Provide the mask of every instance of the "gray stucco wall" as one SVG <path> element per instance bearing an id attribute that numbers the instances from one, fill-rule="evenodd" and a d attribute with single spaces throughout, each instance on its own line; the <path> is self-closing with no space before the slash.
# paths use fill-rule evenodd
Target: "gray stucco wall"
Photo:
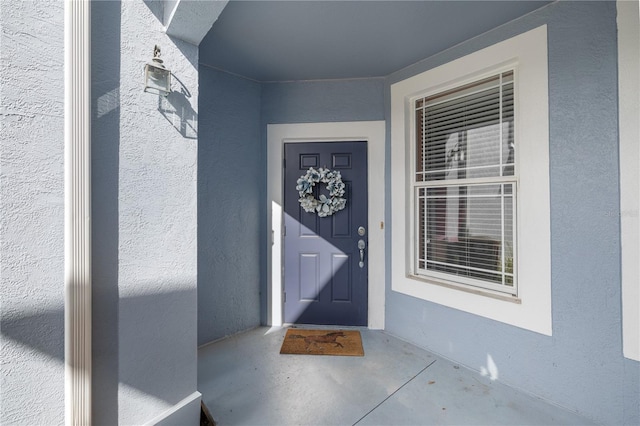
<path id="1" fill-rule="evenodd" d="M 200 122 L 198 160 L 198 341 L 199 345 L 260 325 L 260 283 L 264 276 L 259 267 L 262 255 L 260 222 L 265 213 L 261 200 L 261 188 L 265 166 L 259 131 L 261 87 L 258 83 L 200 65 Z"/>
<path id="2" fill-rule="evenodd" d="M 96 425 L 118 424 L 118 312 L 119 304 L 118 285 L 119 205 L 118 201 L 120 118 L 120 12 L 121 6 L 119 1 L 101 1 L 92 3 L 92 40 L 100 40 L 100 50 L 92 49 L 92 272 L 92 312 L 94 320 L 92 326 L 92 394 L 101 396 L 93 404 L 93 420 Z"/>
<path id="3" fill-rule="evenodd" d="M 374 79 L 283 83 L 259 83 L 212 69 L 203 64 L 200 68 L 201 110 L 198 162 L 198 339 L 199 345 L 267 322 L 266 278 L 266 251 L 270 244 L 268 237 L 266 219 L 266 125 L 272 123 L 320 122 L 378 120 L 384 118 L 384 79 Z"/>
<path id="4" fill-rule="evenodd" d="M 266 160 L 267 134 L 267 124 L 278 124 L 328 122 L 371 121 L 384 120 L 384 98 L 385 80 L 381 78 L 329 80 L 270 83 L 262 83 L 261 122 L 261 137 L 263 149 L 263 156 Z M 266 223 L 266 210 L 262 218 L 262 239 L 266 251 L 271 249 L 270 224 Z M 264 279 L 262 283 L 261 314 L 261 322 L 267 324 L 267 283 Z M 262 188 L 261 206 L 266 205 L 267 181 L 265 173 Z M 261 271 L 267 271 L 266 256 L 261 258 Z"/>
<path id="5" fill-rule="evenodd" d="M 168 37 L 163 31 L 161 2 L 131 1 L 93 2 L 92 14 L 93 130 L 92 174 L 93 202 L 94 358 L 94 423 L 99 424 L 140 424 L 152 419 L 197 391 L 197 281 L 196 253 L 197 249 L 197 147 L 198 47 Z M 173 91 L 166 99 L 143 92 L 143 66 L 152 58 L 154 44 L 159 44 L 166 65 L 174 74 Z"/>
<path id="6" fill-rule="evenodd" d="M 62 424 L 64 420 L 64 125 L 64 16 L 63 3 L 58 1 L 18 2 L 2 1 L 0 9 L 0 136 L 1 140 L 0 169 L 0 278 L 1 331 L 0 396 L 0 424 L 23 425 Z"/>
<path id="7" fill-rule="evenodd" d="M 155 417 L 197 391 L 196 280 L 197 68 L 198 48 L 166 36 L 159 21 L 161 2 L 92 2 L 92 92 L 93 262 L 93 391 L 94 424 L 140 424 Z M 0 424 L 64 424 L 64 57 L 64 4 L 58 1 L 2 2 L 0 16 L 1 30 L 2 128 L 1 210 L 2 380 Z M 161 44 L 165 61 L 181 82 L 174 83 L 174 92 L 160 104 L 157 96 L 142 93 L 142 68 L 152 55 L 153 44 Z"/>
<path id="8" fill-rule="evenodd" d="M 474 369 L 484 366 L 489 353 L 498 365 L 501 380 L 607 424 L 639 424 L 640 363 L 622 358 L 620 322 L 619 218 L 609 213 L 618 210 L 618 191 L 615 2 L 559 2 L 381 80 L 261 84 L 200 68 L 203 119 L 198 120 L 198 48 L 172 39 L 161 33 L 159 2 L 93 2 L 93 92 L 94 383 L 96 424 L 135 423 L 145 422 L 196 390 L 196 342 L 202 343 L 258 324 L 258 304 L 266 321 L 265 263 L 268 232 L 264 214 L 266 123 L 377 120 L 389 117 L 387 97 L 390 84 L 545 23 L 549 26 L 553 337 L 544 336 L 387 291 L 387 330 Z M 40 0 L 36 2 L 2 2 L 0 44 L 2 149 L 0 177 L 1 210 L 0 214 L 2 379 L 1 424 L 62 424 L 64 416 L 63 309 L 63 3 Z M 184 85 L 164 103 L 141 91 L 143 64 L 150 58 L 153 44 L 161 44 L 165 61 Z M 198 278 L 198 332 L 196 337 L 196 273 Z"/>
<path id="9" fill-rule="evenodd" d="M 384 120 L 384 78 L 378 78 L 364 79 L 290 82 L 280 83 L 264 83 L 262 101 L 262 122 L 265 133 L 267 124 L 358 121 Z"/>
<path id="10" fill-rule="evenodd" d="M 486 365 L 489 354 L 499 369 L 500 380 L 605 424 L 639 424 L 640 364 L 623 358 L 621 332 L 620 231 L 618 215 L 610 213 L 619 210 L 618 165 L 616 8 L 615 2 L 558 2 L 390 76 L 386 88 L 388 94 L 391 84 L 459 57 L 544 24 L 548 25 L 549 74 L 551 232 L 553 336 L 548 337 L 393 292 L 390 288 L 390 271 L 387 277 L 386 330 L 476 370 Z M 405 214 L 388 204 L 387 214 Z"/>

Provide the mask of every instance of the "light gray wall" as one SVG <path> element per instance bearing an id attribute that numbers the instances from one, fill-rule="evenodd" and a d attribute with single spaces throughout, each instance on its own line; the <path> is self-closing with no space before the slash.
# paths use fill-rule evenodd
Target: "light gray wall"
<path id="1" fill-rule="evenodd" d="M 93 357 L 94 424 L 133 424 L 150 420 L 197 390 L 196 281 L 197 69 L 198 47 L 166 37 L 156 16 L 161 16 L 160 2 L 126 1 L 92 2 L 93 192 L 93 276 L 94 280 Z M 2 219 L 2 396 L 0 424 L 62 424 L 64 420 L 64 158 L 63 110 L 64 102 L 64 4 L 58 1 L 1 2 L 2 46 L 2 168 L 1 173 Z M 153 44 L 161 44 L 165 61 L 182 83 L 174 83 L 174 92 L 160 105 L 156 96 L 142 93 L 142 68 L 152 55 Z"/>
<path id="2" fill-rule="evenodd" d="M 384 91 L 386 81 L 382 78 L 330 80 L 266 83 L 262 83 L 261 122 L 261 136 L 265 171 L 266 169 L 267 124 L 277 124 L 327 122 L 368 121 L 383 120 L 385 112 Z M 264 249 L 260 267 L 264 277 L 267 270 L 267 260 L 266 251 L 271 249 L 270 225 L 266 222 L 266 210 L 262 216 L 261 232 Z M 267 283 L 264 279 L 261 284 L 261 322 L 267 324 Z M 267 179 L 266 170 L 261 190 L 261 207 L 266 205 Z"/>
<path id="3" fill-rule="evenodd" d="M 1 309 L 0 424 L 23 425 L 62 424 L 64 420 L 64 143 L 63 135 L 64 127 L 64 23 L 63 3 L 58 1 L 18 2 L 3 1 L 0 11 L 0 136 L 1 140 L 0 169 L 0 247 L 1 269 L 0 299 Z"/>
<path id="4" fill-rule="evenodd" d="M 639 424 L 640 363 L 622 358 L 620 325 L 619 218 L 609 213 L 618 209 L 615 2 L 560 2 L 394 74 L 387 81 L 367 80 L 262 84 L 214 73 L 200 83 L 221 95 L 201 102 L 216 112 L 197 128 L 197 48 L 163 35 L 158 2 L 93 2 L 93 63 L 94 378 L 96 424 L 137 423 L 148 420 L 196 390 L 196 344 L 257 324 L 258 303 L 266 316 L 265 265 L 267 226 L 264 217 L 266 123 L 375 120 L 389 116 L 387 97 L 390 84 L 545 23 L 549 25 L 553 336 L 547 337 L 387 291 L 387 330 L 475 369 L 485 364 L 490 353 L 501 370 L 499 379 L 608 424 Z M 56 1 L 4 2 L 0 11 L 2 134 L 1 205 L 2 387 L 0 424 L 62 424 L 64 413 L 63 313 L 63 4 Z M 142 69 L 156 43 L 162 46 L 165 61 L 185 86 L 160 106 L 154 96 L 141 93 Z M 200 302 L 198 322 L 210 321 L 212 335 L 196 336 L 196 273 L 200 273 L 198 292 L 203 290 L 202 278 L 216 280 L 219 272 L 224 287 L 205 296 L 216 306 L 241 306 L 248 310 L 209 318 Z M 248 191 L 237 200 L 222 189 L 221 183 Z M 196 271 L 196 248 L 200 263 L 209 258 L 214 268 Z M 210 162 L 217 167 L 204 172 L 198 169 Z M 246 266 L 248 260 L 260 259 L 260 266 Z M 197 150 L 194 132 L 198 131 L 201 147 Z M 196 216 L 196 193 L 202 203 Z M 228 212 L 243 211 L 238 219 Z M 171 111 L 182 110 L 184 120 Z"/>
<path id="5" fill-rule="evenodd" d="M 384 118 L 384 79 L 277 83 L 260 83 L 213 69 L 201 63 L 200 70 L 201 110 L 198 162 L 198 344 L 203 344 L 267 322 L 266 278 L 266 251 L 270 243 L 266 221 L 266 127 L 268 123 L 322 122 L 377 120 Z"/>
<path id="6" fill-rule="evenodd" d="M 261 188 L 264 179 L 265 159 L 260 141 L 260 84 L 200 65 L 200 124 L 198 158 L 198 344 L 203 344 L 260 325 L 260 284 L 264 276 L 260 269 L 261 258 L 264 254 L 261 250 L 261 220 L 266 215 L 262 200 Z"/>
<path id="7" fill-rule="evenodd" d="M 121 6 L 120 1 L 99 1 L 92 3 L 92 40 L 100 42 L 100 49 L 92 49 L 92 268 L 92 312 L 94 320 L 92 326 L 92 392 L 95 397 L 93 407 L 93 420 L 96 425 L 110 425 L 118 423 L 118 301 L 119 195 L 118 191 L 119 173 L 120 119 L 120 12 Z"/>
<path id="8" fill-rule="evenodd" d="M 94 328 L 94 423 L 99 424 L 140 424 L 152 419 L 197 391 L 197 304 L 196 300 L 197 206 L 197 147 L 198 47 L 165 36 L 160 20 L 162 3 L 136 1 L 94 2 L 92 11 L 93 133 L 93 168 Z M 165 64 L 174 74 L 173 91 L 166 99 L 143 92 L 143 66 L 152 58 L 154 44 L 160 45 Z"/>
<path id="9" fill-rule="evenodd" d="M 279 83 L 264 83 L 262 101 L 262 128 L 266 132 L 266 124 L 360 121 L 379 120 L 384 119 L 384 79 L 380 78 L 365 79 L 314 81 L 289 82 Z"/>
<path id="10" fill-rule="evenodd" d="M 553 336 L 545 336 L 413 298 L 391 291 L 389 274 L 387 280 L 386 329 L 392 333 L 476 370 L 487 365 L 487 355 L 491 356 L 498 367 L 500 380 L 606 424 L 640 424 L 638 402 L 640 398 L 640 364 L 623 358 L 621 337 L 620 218 L 613 214 L 619 207 L 618 168 L 616 8 L 615 2 L 558 2 L 390 76 L 386 88 L 388 94 L 391 84 L 543 24 L 548 24 L 549 74 L 551 232 Z M 387 204 L 387 214 L 405 214 L 395 207 Z"/>

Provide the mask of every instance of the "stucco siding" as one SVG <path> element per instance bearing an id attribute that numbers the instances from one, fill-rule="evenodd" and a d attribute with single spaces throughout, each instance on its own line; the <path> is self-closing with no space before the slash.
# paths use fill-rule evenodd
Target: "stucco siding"
<path id="1" fill-rule="evenodd" d="M 18 2 L 3 1 L 0 5 L 0 120 L 1 126 L 0 207 L 1 345 L 0 424 L 19 425 L 60 424 L 64 421 L 64 133 L 64 4 L 58 1 Z"/>
<path id="2" fill-rule="evenodd" d="M 198 344 L 203 344 L 260 325 L 260 283 L 263 278 L 260 272 L 260 260 L 263 255 L 260 242 L 260 222 L 265 213 L 260 203 L 265 159 L 261 146 L 259 126 L 261 89 L 258 83 L 200 65 L 200 81 L 202 93 L 200 100 L 201 120 L 199 140 L 198 167 Z"/>
<path id="3" fill-rule="evenodd" d="M 261 138 L 266 159 L 267 133 L 267 124 L 276 124 L 343 122 L 384 120 L 384 96 L 385 80 L 381 78 L 367 78 L 363 79 L 327 80 L 262 83 L 261 113 Z M 267 283 L 264 279 L 261 284 L 261 317 L 264 324 L 268 323 L 267 290 Z M 271 250 L 271 225 L 266 222 L 266 212 L 264 212 L 262 227 L 262 239 L 267 250 Z M 266 165 L 265 175 L 261 205 L 266 206 Z M 267 255 L 261 258 L 261 271 L 267 271 Z"/>
<path id="4" fill-rule="evenodd" d="M 94 421 L 98 424 L 140 424 L 155 418 L 197 391 L 197 311 L 196 293 L 197 209 L 198 51 L 196 46 L 168 37 L 162 30 L 162 3 L 141 1 L 95 2 L 92 11 L 93 99 L 93 212 L 95 216 L 93 231 L 94 253 Z M 143 92 L 143 67 L 152 58 L 154 45 L 160 45 L 163 60 L 173 74 L 172 92 L 166 98 Z"/>
<path id="5" fill-rule="evenodd" d="M 267 124 L 274 124 L 320 122 L 368 121 L 380 120 L 384 118 L 384 79 L 379 78 L 364 79 L 270 83 L 263 83 L 262 114 L 262 123 Z"/>
<path id="6" fill-rule="evenodd" d="M 619 207 L 618 162 L 616 2 L 558 2 L 389 76 L 388 84 L 399 81 L 544 24 L 548 25 L 550 187 L 552 310 L 552 336 L 548 337 L 400 294 L 387 288 L 387 330 L 480 372 L 492 363 L 499 372 L 499 380 L 606 424 L 634 424 L 639 422 L 640 372 L 637 365 L 622 357 L 620 251 L 619 217 L 615 213 Z M 397 206 L 388 205 L 390 215 L 405 213 Z"/>

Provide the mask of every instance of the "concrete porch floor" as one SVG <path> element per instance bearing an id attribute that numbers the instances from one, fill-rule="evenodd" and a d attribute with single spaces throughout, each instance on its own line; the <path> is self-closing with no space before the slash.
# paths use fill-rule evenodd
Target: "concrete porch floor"
<path id="1" fill-rule="evenodd" d="M 203 399 L 218 425 L 529 425 L 588 425 L 593 423 L 575 414 L 520 392 L 396 338 L 384 332 L 361 329 L 365 357 L 280 355 L 279 351 L 286 329 L 258 328 L 202 347 L 198 350 L 198 385 Z"/>

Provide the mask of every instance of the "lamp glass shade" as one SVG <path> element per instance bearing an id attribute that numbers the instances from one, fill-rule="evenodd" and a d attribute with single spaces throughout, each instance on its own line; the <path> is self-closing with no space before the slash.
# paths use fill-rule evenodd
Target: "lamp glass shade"
<path id="1" fill-rule="evenodd" d="M 171 71 L 162 67 L 149 63 L 145 65 L 145 86 L 144 91 L 164 96 L 167 96 L 171 90 Z"/>

